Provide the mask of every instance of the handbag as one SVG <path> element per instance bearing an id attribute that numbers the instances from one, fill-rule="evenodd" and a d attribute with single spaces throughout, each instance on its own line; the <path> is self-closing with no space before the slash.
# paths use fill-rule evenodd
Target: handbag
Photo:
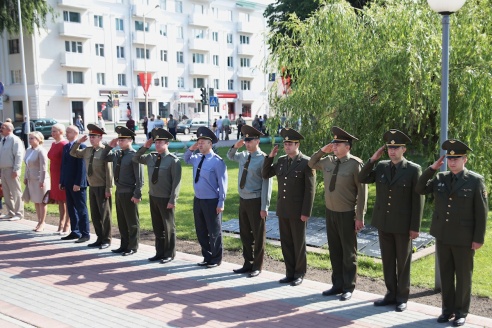
<path id="1" fill-rule="evenodd" d="M 55 200 L 51 199 L 50 196 L 50 190 L 48 190 L 43 197 L 42 202 L 44 204 L 54 204 L 55 202 Z"/>

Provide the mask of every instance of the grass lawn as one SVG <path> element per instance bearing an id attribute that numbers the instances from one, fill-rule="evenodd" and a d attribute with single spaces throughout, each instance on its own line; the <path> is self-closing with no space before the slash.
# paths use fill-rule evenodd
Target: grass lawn
<path id="1" fill-rule="evenodd" d="M 196 240 L 193 216 L 193 199 L 194 195 L 192 179 L 193 175 L 192 167 L 182 162 L 182 176 L 181 189 L 176 210 L 176 230 L 178 238 L 188 240 Z M 490 219 L 487 224 L 486 244 L 475 254 L 475 268 L 473 280 L 473 294 L 492 298 L 492 265 L 490 265 L 492 256 L 492 224 Z M 219 148 L 219 154 L 227 164 L 229 181 L 228 190 L 223 217 L 224 222 L 236 217 L 239 205 L 239 195 L 237 189 L 238 163 L 227 160 L 226 155 L 228 148 Z M 412 263 L 412 284 L 432 288 L 434 284 L 434 256 L 430 256 Z M 377 278 L 382 278 L 382 265 L 370 257 L 358 256 L 359 275 Z M 145 182 L 143 190 L 143 199 L 139 206 L 141 229 L 152 230 L 148 197 L 148 182 L 147 167 L 144 168 Z M 329 254 L 308 253 L 308 264 L 312 267 L 323 269 L 331 269 Z M 322 182 L 318 186 L 312 215 L 323 217 L 325 209 Z M 421 230 L 428 233 L 432 211 L 432 204 L 426 203 Z M 375 196 L 375 186 L 369 185 L 368 212 L 366 216 L 366 224 L 370 222 Z M 239 239 L 230 237 L 224 237 L 224 246 L 228 249 L 241 250 L 241 244 Z M 267 255 L 279 260 L 283 258 L 279 247 L 267 245 Z M 270 211 L 276 208 L 277 184 L 274 180 Z M 58 206 L 49 204 L 49 213 L 58 215 Z M 269 153 L 272 145 L 261 145 L 263 152 Z M 34 204 L 26 204 L 26 210 L 34 212 Z M 113 205 L 113 223 L 116 224 L 116 209 Z M 420 164 L 424 161 L 420 158 L 409 157 Z"/>

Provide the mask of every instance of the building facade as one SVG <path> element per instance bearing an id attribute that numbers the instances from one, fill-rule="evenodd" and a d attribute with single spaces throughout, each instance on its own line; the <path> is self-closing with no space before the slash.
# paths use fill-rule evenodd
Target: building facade
<path id="1" fill-rule="evenodd" d="M 31 118 L 54 118 L 63 123 L 72 122 L 80 114 L 86 123 L 95 122 L 100 115 L 107 122 L 123 123 L 131 114 L 136 121 L 153 114 L 165 117 L 172 113 L 175 117 L 207 117 L 209 108 L 201 103 L 200 88 L 213 89 L 214 95 L 218 97 L 218 106 L 210 108 L 212 118 L 227 115 L 234 120 L 240 113 L 247 117 L 268 114 L 268 78 L 263 69 L 268 53 L 265 43 L 266 22 L 262 15 L 268 1 L 262 0 L 97 0 L 47 0 L 57 15 L 48 21 L 47 28 L 24 38 L 29 113 Z M 25 114 L 24 94 L 19 37 L 5 32 L 0 37 L 0 80 L 5 86 L 3 108 L 0 119 L 10 117 L 16 122 L 21 122 Z M 139 75 L 146 72 L 150 78 L 148 93 L 148 106 L 145 106 L 145 93 Z M 113 99 L 114 108 L 107 107 L 108 95 Z"/>

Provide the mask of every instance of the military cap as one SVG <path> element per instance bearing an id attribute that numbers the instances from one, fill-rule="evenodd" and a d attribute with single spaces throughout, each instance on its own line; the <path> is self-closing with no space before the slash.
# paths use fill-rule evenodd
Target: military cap
<path id="1" fill-rule="evenodd" d="M 340 128 L 336 126 L 333 126 L 331 130 L 333 135 L 333 139 L 330 143 L 343 143 L 347 142 L 351 144 L 352 144 L 353 139 L 354 140 L 358 141 L 359 139 Z"/>
<path id="2" fill-rule="evenodd" d="M 174 137 L 170 132 L 162 128 L 154 128 L 151 132 L 152 137 L 154 141 L 161 140 L 172 140 Z"/>
<path id="3" fill-rule="evenodd" d="M 455 139 L 449 139 L 445 141 L 444 141 L 442 145 L 442 149 L 447 151 L 446 152 L 446 157 L 451 158 L 455 158 L 465 156 L 467 153 L 467 151 L 472 151 L 472 149 L 470 148 L 465 144 L 459 140 Z"/>
<path id="4" fill-rule="evenodd" d="M 283 142 L 299 142 L 299 141 L 304 139 L 304 138 L 300 133 L 293 129 L 289 128 L 283 128 L 280 132 L 281 137 L 283 138 Z"/>
<path id="5" fill-rule="evenodd" d="M 383 139 L 388 147 L 397 147 L 404 146 L 408 143 L 411 143 L 411 139 L 404 133 L 396 129 L 392 129 L 384 133 L 383 138 Z"/>
<path id="6" fill-rule="evenodd" d="M 197 139 L 204 139 L 211 140 L 213 144 L 217 143 L 218 140 L 214 132 L 208 128 L 203 126 L 201 127 L 199 127 L 197 131 Z"/>
<path id="7" fill-rule="evenodd" d="M 89 131 L 89 136 L 102 136 L 102 135 L 107 133 L 102 130 L 102 129 L 97 126 L 93 124 L 88 124 L 87 127 Z"/>
<path id="8" fill-rule="evenodd" d="M 136 135 L 135 134 L 134 132 L 126 127 L 122 126 L 118 126 L 115 128 L 115 132 L 118 134 L 118 138 L 131 138 Z"/>
<path id="9" fill-rule="evenodd" d="M 242 134 L 243 134 L 245 142 L 246 141 L 250 141 L 254 139 L 259 139 L 261 135 L 262 137 L 264 134 L 251 126 L 247 125 L 243 125 L 241 129 Z"/>

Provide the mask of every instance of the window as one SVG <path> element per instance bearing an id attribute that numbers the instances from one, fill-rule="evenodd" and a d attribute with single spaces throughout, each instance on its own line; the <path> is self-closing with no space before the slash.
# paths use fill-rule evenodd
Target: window
<path id="1" fill-rule="evenodd" d="M 228 33 L 227 36 L 227 42 L 228 44 L 232 44 L 233 42 L 233 37 L 232 33 Z"/>
<path id="2" fill-rule="evenodd" d="M 94 15 L 94 26 L 96 27 L 103 28 L 103 16 L 98 15 Z"/>
<path id="3" fill-rule="evenodd" d="M 183 11 L 183 5 L 182 1 L 176 0 L 175 3 L 175 12 L 178 13 L 182 13 Z"/>
<path id="4" fill-rule="evenodd" d="M 137 82 L 137 86 L 142 86 L 139 76 L 138 74 L 136 77 Z"/>
<path id="5" fill-rule="evenodd" d="M 204 61 L 204 54 L 201 54 L 193 53 L 192 58 L 193 56 L 193 63 L 202 63 L 203 65 Z"/>
<path id="6" fill-rule="evenodd" d="M 19 39 L 13 39 L 8 41 L 9 47 L 9 54 L 18 54 L 20 50 L 19 45 Z"/>
<path id="7" fill-rule="evenodd" d="M 160 27 L 160 35 L 165 36 L 167 36 L 167 25 L 161 24 Z"/>
<path id="8" fill-rule="evenodd" d="M 21 101 L 13 101 L 13 105 L 14 121 L 17 122 L 23 122 L 24 118 L 23 109 L 23 102 Z"/>
<path id="9" fill-rule="evenodd" d="M 167 9 L 167 0 L 160 0 L 159 3 L 159 5 L 160 9 L 165 10 Z"/>
<path id="10" fill-rule="evenodd" d="M 82 53 L 82 42 L 76 41 L 65 41 L 65 46 L 66 52 L 81 53 Z"/>
<path id="11" fill-rule="evenodd" d="M 124 74 L 118 74 L 118 85 L 121 86 L 126 86 L 126 75 Z"/>
<path id="12" fill-rule="evenodd" d="M 250 67 L 250 59 L 248 58 L 240 58 L 240 67 Z"/>
<path id="13" fill-rule="evenodd" d="M 202 29 L 193 29 L 192 32 L 193 37 L 197 39 L 204 39 L 205 31 Z"/>
<path id="14" fill-rule="evenodd" d="M 212 14 L 213 18 L 218 19 L 219 15 L 219 11 L 218 8 L 214 7 L 212 7 Z"/>
<path id="15" fill-rule="evenodd" d="M 183 52 L 179 51 L 177 53 L 177 63 L 184 63 L 184 57 Z"/>
<path id="16" fill-rule="evenodd" d="M 102 44 L 96 44 L 95 46 L 96 52 L 96 56 L 99 56 L 104 57 L 104 45 Z"/>
<path id="17" fill-rule="evenodd" d="M 182 39 L 184 38 L 183 27 L 181 26 L 177 26 L 177 37 L 178 39 Z"/>
<path id="18" fill-rule="evenodd" d="M 177 87 L 180 88 L 184 88 L 184 77 L 178 77 L 177 82 Z"/>
<path id="19" fill-rule="evenodd" d="M 213 55 L 213 65 L 215 66 L 219 66 L 219 56 L 217 55 Z"/>
<path id="20" fill-rule="evenodd" d="M 97 84 L 100 85 L 105 85 L 105 73 L 97 73 Z"/>
<path id="21" fill-rule="evenodd" d="M 194 78 L 193 81 L 193 88 L 200 88 L 205 87 L 205 83 L 204 78 Z"/>
<path id="22" fill-rule="evenodd" d="M 83 76 L 83 72 L 73 71 L 67 71 L 67 83 L 72 84 L 82 84 L 84 83 Z"/>
<path id="23" fill-rule="evenodd" d="M 124 47 L 122 46 L 117 46 L 116 48 L 117 58 L 125 58 L 125 54 Z"/>
<path id="24" fill-rule="evenodd" d="M 232 56 L 228 56 L 227 59 L 227 66 L 232 68 L 233 66 L 233 58 Z"/>
<path id="25" fill-rule="evenodd" d="M 166 76 L 162 76 L 161 79 L 161 86 L 164 88 L 168 88 L 168 77 Z"/>
<path id="26" fill-rule="evenodd" d="M 168 53 L 167 50 L 161 50 L 160 53 L 161 61 L 167 62 L 168 61 L 167 57 Z"/>
<path id="27" fill-rule="evenodd" d="M 194 4 L 193 7 L 193 13 L 198 14 L 204 14 L 204 6 L 199 4 Z"/>
<path id="28" fill-rule="evenodd" d="M 218 41 L 218 32 L 212 32 L 212 40 L 214 41 Z"/>
<path id="29" fill-rule="evenodd" d="M 81 18 L 80 13 L 67 11 L 63 11 L 63 15 L 65 23 L 66 22 L 70 22 L 79 23 L 81 22 Z"/>
<path id="30" fill-rule="evenodd" d="M 249 22 L 250 20 L 250 15 L 249 13 L 239 12 L 239 21 L 242 22 Z"/>
<path id="31" fill-rule="evenodd" d="M 123 19 L 117 18 L 115 19 L 116 31 L 124 31 L 124 26 Z"/>
<path id="32" fill-rule="evenodd" d="M 161 81 L 157 78 L 158 79 L 154 79 L 154 86 L 159 86 L 159 81 Z"/>
<path id="33" fill-rule="evenodd" d="M 137 58 L 142 59 L 144 58 L 149 59 L 150 57 L 150 50 L 148 49 L 140 48 L 136 48 L 136 54 Z"/>
<path id="34" fill-rule="evenodd" d="M 240 35 L 240 44 L 247 44 L 251 43 L 249 41 L 249 36 L 244 35 Z"/>
<path id="35" fill-rule="evenodd" d="M 219 84 L 220 86 L 219 79 L 214 79 L 213 81 L 214 87 L 216 90 L 219 89 Z"/>
<path id="36" fill-rule="evenodd" d="M 22 83 L 21 72 L 21 70 L 11 70 L 11 83 L 14 84 L 18 84 Z"/>
<path id="37" fill-rule="evenodd" d="M 245 80 L 241 80 L 241 90 L 249 90 L 251 89 L 250 85 L 250 81 Z"/>
<path id="38" fill-rule="evenodd" d="M 135 31 L 144 31 L 144 25 L 143 21 L 135 21 Z M 145 32 L 148 32 L 149 30 L 149 24 L 147 21 L 145 24 Z"/>
<path id="39" fill-rule="evenodd" d="M 231 78 L 229 81 L 228 79 L 228 90 L 234 90 L 234 82 Z"/>

